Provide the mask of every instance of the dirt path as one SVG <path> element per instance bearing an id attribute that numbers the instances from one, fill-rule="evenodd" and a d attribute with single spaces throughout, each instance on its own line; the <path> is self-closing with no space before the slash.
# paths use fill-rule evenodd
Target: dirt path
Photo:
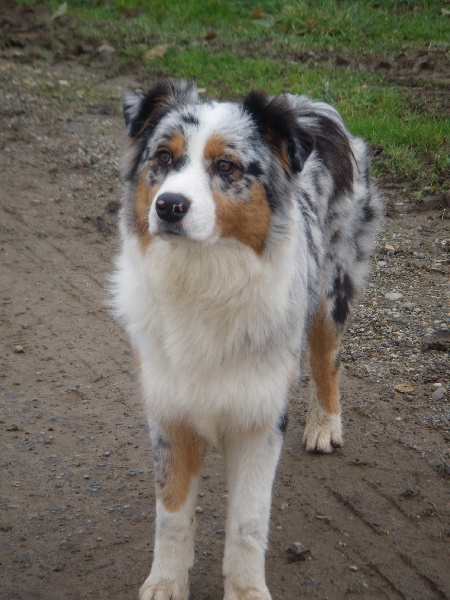
<path id="1" fill-rule="evenodd" d="M 0 411 L 0 599 L 133 599 L 151 564 L 154 506 L 151 461 L 145 421 L 126 340 L 106 308 L 107 278 L 118 245 L 114 236 L 116 201 L 121 197 L 117 168 L 121 131 L 118 101 L 124 90 L 138 84 L 131 76 L 111 78 L 73 63 L 23 63 L 12 55 L 0 58 L 0 256 L 1 260 Z M 274 600 L 363 598 L 432 600 L 450 598 L 448 562 L 448 395 L 432 384 L 448 385 L 448 337 L 442 334 L 440 347 L 435 333 L 448 325 L 447 290 L 448 210 L 437 209 L 427 213 L 396 213 L 388 219 L 376 258 L 372 282 L 346 340 L 343 356 L 346 447 L 331 457 L 308 456 L 300 446 L 307 396 L 306 381 L 293 397 L 290 424 L 274 490 L 272 524 L 266 571 Z M 221 564 L 226 497 L 221 456 L 213 451 L 208 458 L 199 502 L 197 554 L 192 579 L 192 598 L 198 600 L 222 598 Z M 311 550 L 305 562 L 289 562 L 286 545 L 299 541 Z M 396 393 L 394 385 L 410 384 L 410 393 Z M 402 293 L 398 301 L 387 300 L 384 293 Z M 388 191 L 394 203 L 402 201 L 395 190 Z"/>

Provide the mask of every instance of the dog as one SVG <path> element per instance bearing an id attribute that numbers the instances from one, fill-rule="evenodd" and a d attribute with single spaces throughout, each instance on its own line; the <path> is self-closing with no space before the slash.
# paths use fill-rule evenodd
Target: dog
<path id="1" fill-rule="evenodd" d="M 154 558 L 151 571 L 140 590 L 140 600 L 186 600 L 189 595 L 189 572 L 194 560 L 195 508 L 203 457 L 211 444 L 223 450 L 227 470 L 228 507 L 223 568 L 225 600 L 270 600 L 264 576 L 272 486 L 286 428 L 289 390 L 299 378 L 301 356 L 309 348 L 311 394 L 303 441 L 309 452 L 328 453 L 343 444 L 339 390 L 339 345 L 351 311 L 366 278 L 382 216 L 382 205 L 376 185 L 369 175 L 370 151 L 363 141 L 350 135 L 338 113 L 330 105 L 287 93 L 271 97 L 254 90 L 241 103 L 212 101 L 202 98 L 194 84 L 186 81 L 164 80 L 145 93 L 127 93 L 121 105 L 128 137 L 121 165 L 125 189 L 120 218 L 121 249 L 114 276 L 114 301 L 116 312 L 126 328 L 137 359 L 153 449 L 156 496 L 156 525 Z"/>

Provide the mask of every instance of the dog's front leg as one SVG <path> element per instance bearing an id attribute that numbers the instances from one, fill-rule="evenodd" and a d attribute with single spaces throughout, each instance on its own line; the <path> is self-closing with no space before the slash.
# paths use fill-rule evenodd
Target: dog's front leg
<path id="1" fill-rule="evenodd" d="M 276 427 L 258 434 L 245 432 L 230 436 L 226 441 L 225 447 L 229 492 L 229 500 L 224 563 L 225 587 L 225 600 L 270 600 L 271 597 L 265 582 L 265 552 L 267 545 L 268 529 L 270 513 L 272 486 L 282 444 L 282 433 Z"/>
<path id="2" fill-rule="evenodd" d="M 186 600 L 189 596 L 189 572 L 194 560 L 195 506 L 200 476 L 199 474 L 205 451 L 205 443 L 193 430 L 186 426 L 178 425 L 160 427 L 150 424 L 155 468 L 156 500 L 156 524 L 154 558 L 150 574 L 140 589 L 140 600 Z"/>

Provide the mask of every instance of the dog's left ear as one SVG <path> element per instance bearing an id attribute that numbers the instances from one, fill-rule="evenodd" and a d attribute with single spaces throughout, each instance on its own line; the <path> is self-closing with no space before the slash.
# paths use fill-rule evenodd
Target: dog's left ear
<path id="1" fill-rule="evenodd" d="M 300 125 L 294 110 L 285 97 L 281 96 L 268 97 L 264 92 L 253 91 L 244 99 L 243 110 L 251 116 L 260 132 L 269 144 L 272 150 L 279 158 L 287 174 L 295 174 L 301 171 L 307 159 L 314 147 L 314 134 Z"/>
<path id="2" fill-rule="evenodd" d="M 161 117 L 171 108 L 186 103 L 192 103 L 198 101 L 198 92 L 196 87 L 193 83 L 183 80 L 175 80 L 167 79 L 158 83 L 145 94 L 141 93 L 134 93 L 130 92 L 125 94 L 122 105 L 122 111 L 128 135 L 133 138 L 139 137 L 147 127 L 154 127 Z"/>

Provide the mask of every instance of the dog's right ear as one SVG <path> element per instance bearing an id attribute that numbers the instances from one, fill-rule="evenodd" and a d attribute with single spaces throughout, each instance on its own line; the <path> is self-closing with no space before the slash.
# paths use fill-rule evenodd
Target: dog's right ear
<path id="1" fill-rule="evenodd" d="M 132 138 L 138 138 L 149 128 L 154 128 L 162 116 L 175 106 L 188 103 L 194 103 L 198 101 L 198 90 L 194 84 L 183 80 L 174 81 L 176 80 L 167 79 L 157 84 L 145 94 L 129 92 L 125 94 L 122 105 L 122 112 L 126 126 L 127 134 Z"/>

